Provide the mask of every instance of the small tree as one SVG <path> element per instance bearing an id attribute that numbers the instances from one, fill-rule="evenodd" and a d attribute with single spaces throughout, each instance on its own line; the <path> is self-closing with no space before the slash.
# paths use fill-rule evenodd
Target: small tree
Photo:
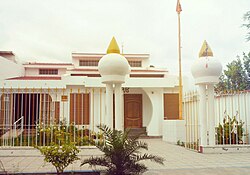
<path id="1" fill-rule="evenodd" d="M 142 149 L 148 150 L 148 146 L 147 143 L 138 140 L 139 136 L 134 137 L 132 138 L 128 137 L 129 131 L 122 132 L 108 127 L 104 125 L 97 126 L 103 133 L 104 141 L 100 142 L 96 145 L 98 149 L 104 153 L 104 155 L 100 157 L 93 157 L 93 156 L 89 158 L 84 160 L 81 165 L 88 164 L 92 167 L 101 166 L 106 167 L 106 174 L 111 175 L 128 175 L 141 174 L 146 171 L 147 171 L 147 167 L 143 164 L 138 162 L 145 160 L 150 160 L 160 164 L 163 164 L 164 159 L 160 157 L 153 155 L 145 153 L 141 154 L 139 150 Z"/>
<path id="2" fill-rule="evenodd" d="M 61 143 L 61 145 L 60 145 L 57 143 L 52 142 L 50 146 L 47 146 L 35 147 L 40 150 L 41 153 L 45 156 L 44 161 L 51 163 L 56 169 L 57 173 L 58 174 L 63 173 L 64 169 L 69 165 L 73 163 L 75 160 L 79 160 L 79 158 L 77 156 L 78 152 L 79 154 L 79 150 L 75 145 L 75 143 L 69 141 L 65 141 L 64 137 L 68 134 L 64 131 L 61 130 L 57 132 L 57 138 L 60 139 Z"/>

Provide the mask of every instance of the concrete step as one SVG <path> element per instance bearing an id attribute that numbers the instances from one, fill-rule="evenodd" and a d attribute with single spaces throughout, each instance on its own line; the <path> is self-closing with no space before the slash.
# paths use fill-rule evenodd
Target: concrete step
<path id="1" fill-rule="evenodd" d="M 129 136 L 136 136 L 140 135 L 140 137 L 143 136 L 147 136 L 146 127 L 141 127 L 143 128 L 127 128 L 128 131 L 129 129 Z"/>

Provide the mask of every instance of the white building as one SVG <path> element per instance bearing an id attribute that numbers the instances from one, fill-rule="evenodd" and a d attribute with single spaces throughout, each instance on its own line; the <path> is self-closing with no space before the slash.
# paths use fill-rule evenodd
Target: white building
<path id="1" fill-rule="evenodd" d="M 100 74 L 98 71 L 98 61 L 106 54 L 90 53 L 72 53 L 72 63 L 47 63 L 29 62 L 21 64 L 16 61 L 15 56 L 12 52 L 5 52 L 1 51 L 0 54 L 0 79 L 1 83 L 0 122 L 2 133 L 11 126 L 22 116 L 24 121 L 24 128 L 29 128 L 29 132 L 39 123 L 47 123 L 45 124 L 57 123 L 61 120 L 65 120 L 69 123 L 73 123 L 77 126 L 87 125 L 91 130 L 96 130 L 95 126 L 104 122 L 108 117 L 106 109 L 106 89 L 104 84 L 102 84 Z M 178 77 L 170 74 L 167 70 L 156 68 L 150 65 L 150 54 L 123 54 L 129 63 L 131 68 L 131 72 L 122 86 L 122 101 L 123 103 L 121 111 L 124 117 L 124 123 L 121 124 L 125 128 L 141 128 L 146 130 L 148 136 L 163 136 L 163 131 L 162 127 L 165 120 L 179 119 L 178 98 Z M 113 120 L 116 120 L 114 113 Z"/>

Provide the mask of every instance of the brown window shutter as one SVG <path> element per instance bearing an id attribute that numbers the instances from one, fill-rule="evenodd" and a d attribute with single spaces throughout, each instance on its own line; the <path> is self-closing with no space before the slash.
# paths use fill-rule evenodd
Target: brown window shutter
<path id="1" fill-rule="evenodd" d="M 89 97 L 90 98 L 89 94 L 83 94 L 84 98 L 83 111 L 84 109 L 83 114 L 84 112 L 83 120 L 83 124 L 88 125 L 90 121 L 89 118 L 90 120 L 90 111 L 89 113 L 90 109 L 90 101 Z"/>
<path id="2" fill-rule="evenodd" d="M 173 119 L 171 120 L 179 119 L 179 94 L 170 94 L 166 93 L 165 95 L 164 93 L 164 119 L 166 120 Z"/>
<path id="3" fill-rule="evenodd" d="M 84 125 L 82 124 L 88 125 L 89 123 L 89 115 L 90 105 L 89 94 L 70 94 L 70 123 L 74 123 L 80 125 Z"/>

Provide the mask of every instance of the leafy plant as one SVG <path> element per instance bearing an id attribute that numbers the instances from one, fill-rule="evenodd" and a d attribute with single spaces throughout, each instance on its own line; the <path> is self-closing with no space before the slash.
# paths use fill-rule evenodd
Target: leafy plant
<path id="1" fill-rule="evenodd" d="M 216 126 L 216 135 L 218 144 L 242 144 L 243 142 L 242 138 L 244 134 L 243 132 L 243 128 L 244 122 L 242 122 L 242 120 L 239 121 L 236 119 L 238 114 L 237 112 L 236 115 L 231 118 L 230 117 L 230 116 L 225 113 L 225 116 L 221 125 L 220 122 L 217 128 Z"/>
<path id="2" fill-rule="evenodd" d="M 52 142 L 60 144 L 60 139 L 63 139 L 56 136 L 61 134 L 61 136 L 66 141 L 76 142 L 76 145 L 81 146 L 92 144 L 94 142 L 92 137 L 89 137 L 89 130 L 84 128 L 84 125 L 81 129 L 79 126 L 79 128 L 74 125 L 74 123 L 72 123 L 69 125 L 68 126 L 65 122 L 61 121 L 59 125 L 53 124 L 55 125 L 45 125 L 42 123 L 37 125 L 37 130 L 38 130 L 37 134 L 38 141 L 37 141 L 40 146 L 44 146 L 48 145 Z M 60 132 L 63 131 L 63 133 Z"/>
<path id="3" fill-rule="evenodd" d="M 51 146 L 47 146 L 35 147 L 40 150 L 41 153 L 45 156 L 44 161 L 51 163 L 56 169 L 57 173 L 58 174 L 63 173 L 64 169 L 69 165 L 73 163 L 75 160 L 79 160 L 79 159 L 77 155 L 79 153 L 79 149 L 76 146 L 74 142 L 71 142 L 67 140 L 65 140 L 65 135 L 69 134 L 62 130 L 59 130 L 57 133 L 56 137 L 57 137 L 61 144 L 60 145 L 57 143 L 52 142 L 50 145 Z"/>
<path id="4" fill-rule="evenodd" d="M 99 125 L 101 126 L 97 126 L 103 134 L 103 141 L 96 144 L 97 148 L 105 154 L 103 156 L 95 157 L 91 157 L 87 159 L 83 160 L 82 165 L 88 164 L 92 167 L 101 166 L 106 167 L 105 173 L 109 175 L 128 175 L 141 174 L 146 171 L 147 171 L 147 167 L 139 161 L 146 160 L 150 160 L 163 165 L 164 158 L 146 153 L 141 154 L 140 149 L 148 150 L 148 146 L 147 143 L 138 140 L 140 136 L 132 137 L 128 137 L 129 131 L 121 131 L 110 128 L 104 125 Z"/>

